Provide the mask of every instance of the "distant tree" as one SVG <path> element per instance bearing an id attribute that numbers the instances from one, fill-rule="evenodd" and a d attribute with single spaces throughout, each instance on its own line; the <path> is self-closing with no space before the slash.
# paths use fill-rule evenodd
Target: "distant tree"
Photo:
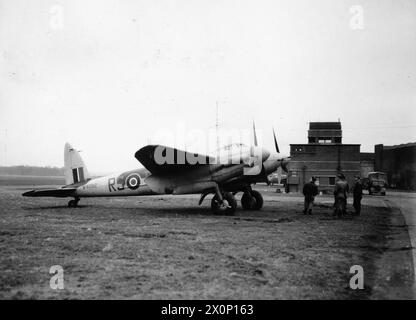
<path id="1" fill-rule="evenodd" d="M 29 166 L 25 166 L 21 165 L 19 166 L 7 166 L 9 167 L 0 166 L 0 174 L 3 175 L 20 175 L 45 176 L 64 176 L 64 168 L 54 167 L 46 166 L 48 167 Z"/>

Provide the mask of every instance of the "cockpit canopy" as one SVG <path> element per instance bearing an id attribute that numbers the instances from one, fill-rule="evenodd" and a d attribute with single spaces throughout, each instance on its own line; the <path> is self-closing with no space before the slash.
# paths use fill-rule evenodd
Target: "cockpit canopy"
<path id="1" fill-rule="evenodd" d="M 236 152 L 245 152 L 250 151 L 250 147 L 247 146 L 247 145 L 240 143 L 234 143 L 222 147 L 216 150 L 219 152 L 224 151 L 233 153 Z"/>

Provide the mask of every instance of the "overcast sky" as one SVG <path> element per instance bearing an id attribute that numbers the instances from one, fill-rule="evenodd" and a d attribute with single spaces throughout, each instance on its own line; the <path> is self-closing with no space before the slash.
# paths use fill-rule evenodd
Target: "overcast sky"
<path id="1" fill-rule="evenodd" d="M 176 136 L 183 130 L 201 129 L 207 132 L 215 127 L 217 101 L 221 127 L 227 129 L 251 129 L 251 120 L 255 120 L 264 147 L 274 148 L 271 127 L 275 127 L 281 149 L 288 153 L 290 143 L 307 143 L 308 121 L 342 121 L 344 143 L 359 143 L 362 151 L 373 151 L 374 144 L 383 143 L 387 145 L 416 141 L 416 0 L 340 1 L 240 1 L 195 1 L 126 1 L 98 0 L 94 1 L 0 0 L 0 165 L 40 165 L 63 166 L 63 146 L 68 141 L 82 151 L 90 171 L 107 172 L 136 168 L 139 164 L 134 157 L 135 151 L 149 143 L 172 143 L 159 134 L 162 129 Z M 202 144 L 189 143 L 195 150 L 201 152 Z M 182 141 L 175 141 L 176 147 L 183 147 Z"/>

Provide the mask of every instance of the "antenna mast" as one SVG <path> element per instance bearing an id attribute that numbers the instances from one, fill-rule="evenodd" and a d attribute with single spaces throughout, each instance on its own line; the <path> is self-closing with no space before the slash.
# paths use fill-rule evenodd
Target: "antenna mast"
<path id="1" fill-rule="evenodd" d="M 217 100 L 216 103 L 216 136 L 217 152 L 217 156 L 219 156 L 220 141 L 219 140 L 219 105 Z"/>
<path id="2" fill-rule="evenodd" d="M 5 137 L 4 152 L 4 165 L 7 166 L 7 129 L 5 129 Z"/>

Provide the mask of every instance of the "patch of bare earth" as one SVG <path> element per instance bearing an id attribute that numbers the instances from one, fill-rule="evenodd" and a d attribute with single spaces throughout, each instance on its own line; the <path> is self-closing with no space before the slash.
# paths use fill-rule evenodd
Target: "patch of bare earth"
<path id="1" fill-rule="evenodd" d="M 313 216 L 301 215 L 302 203 L 294 201 L 283 201 L 279 195 L 273 194 L 273 201 L 266 201 L 263 209 L 258 212 L 243 211 L 240 207 L 234 216 L 216 216 L 211 213 L 207 202 L 198 208 L 198 196 L 139 197 L 119 199 L 82 199 L 80 208 L 67 208 L 65 199 L 39 199 L 23 198 L 20 190 L 2 187 L 0 193 L 0 297 L 4 299 L 14 298 L 21 299 L 102 299 L 265 299 L 370 299 L 376 287 L 378 296 L 382 298 L 387 290 L 380 282 L 379 261 L 387 251 L 392 230 L 390 209 L 365 207 L 360 218 L 332 219 L 332 208 L 327 205 L 317 205 Z M 365 290 L 351 290 L 349 286 L 351 265 L 362 265 L 365 272 Z M 52 290 L 49 285 L 51 265 L 61 265 L 64 270 L 65 290 Z M 406 259 L 402 254 L 398 259 Z"/>

